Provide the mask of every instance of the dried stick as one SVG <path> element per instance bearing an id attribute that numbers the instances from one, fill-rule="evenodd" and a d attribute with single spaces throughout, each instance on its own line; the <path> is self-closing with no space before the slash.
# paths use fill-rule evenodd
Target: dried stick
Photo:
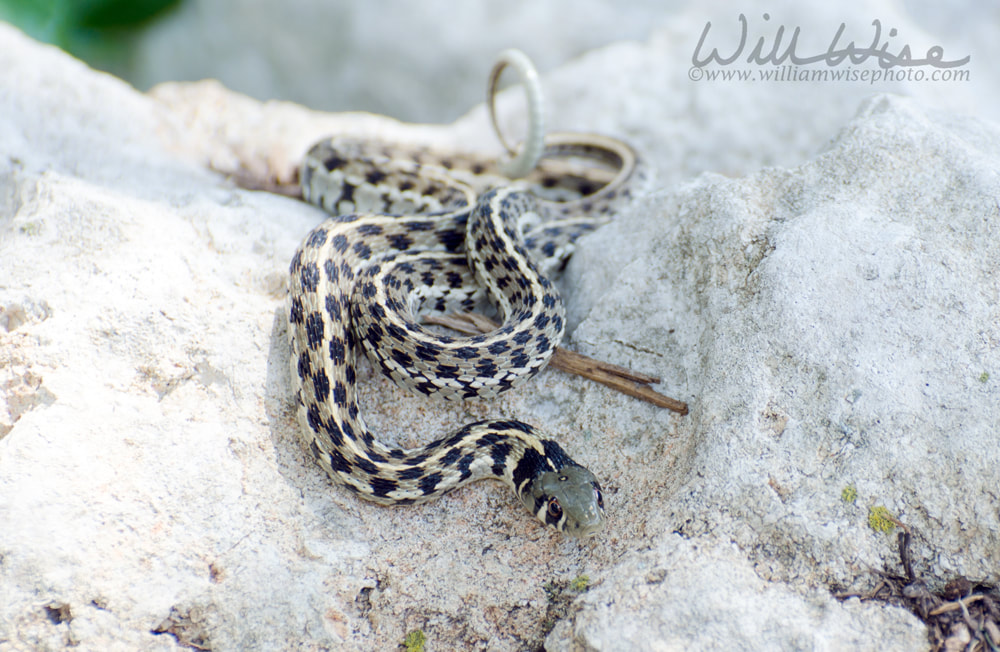
<path id="1" fill-rule="evenodd" d="M 944 613 L 961 609 L 979 600 L 986 599 L 988 596 L 984 594 L 973 594 L 973 595 L 954 601 L 944 603 L 931 610 L 928 614 L 930 616 L 935 616 Z"/>

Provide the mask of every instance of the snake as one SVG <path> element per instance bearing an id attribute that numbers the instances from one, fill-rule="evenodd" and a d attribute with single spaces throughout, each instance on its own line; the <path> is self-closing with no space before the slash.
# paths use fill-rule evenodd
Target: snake
<path id="1" fill-rule="evenodd" d="M 590 537 L 602 530 L 606 519 L 603 491 L 598 479 L 539 428 L 509 417 L 477 421 L 415 449 L 383 445 L 365 423 L 358 397 L 358 368 L 362 353 L 375 369 L 403 388 L 444 400 L 490 399 L 532 377 L 545 367 L 565 331 L 565 309 L 551 277 L 565 266 L 578 238 L 607 222 L 619 203 L 629 200 L 637 158 L 632 148 L 617 139 L 591 134 L 548 134 L 540 163 L 525 179 L 514 182 L 500 171 L 496 161 L 474 154 L 345 137 L 325 139 L 309 149 L 299 170 L 303 197 L 329 215 L 306 235 L 290 262 L 287 312 L 292 386 L 303 444 L 331 479 L 362 498 L 387 506 L 425 503 L 466 484 L 489 477 L 509 486 L 522 504 L 543 524 L 574 537 Z M 493 331 L 469 337 L 438 332 L 419 322 L 422 314 L 485 308 L 497 313 L 502 324 Z"/>

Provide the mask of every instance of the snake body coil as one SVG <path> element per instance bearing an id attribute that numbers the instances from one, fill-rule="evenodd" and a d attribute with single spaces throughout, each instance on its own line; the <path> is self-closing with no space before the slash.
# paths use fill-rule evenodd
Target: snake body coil
<path id="1" fill-rule="evenodd" d="M 561 301 L 546 273 L 564 264 L 577 238 L 607 220 L 612 200 L 629 194 L 626 183 L 636 163 L 632 151 L 620 142 L 605 138 L 555 135 L 547 143 L 547 156 L 594 160 L 617 171 L 597 180 L 559 168 L 555 173 L 537 173 L 533 180 L 538 188 L 572 193 L 573 199 L 545 201 L 526 191 L 496 177 L 489 162 L 451 155 L 391 150 L 357 140 L 321 141 L 308 153 L 300 173 L 304 197 L 332 215 L 308 234 L 291 261 L 289 323 L 292 376 L 302 431 L 310 451 L 331 478 L 364 498 L 387 505 L 427 502 L 454 488 L 482 478 L 496 478 L 511 486 L 523 504 L 541 521 L 573 536 L 591 536 L 604 525 L 602 488 L 592 473 L 572 460 L 559 445 L 526 423 L 505 419 L 480 421 L 417 449 L 405 450 L 380 444 L 364 423 L 356 393 L 357 352 L 363 349 L 374 367 L 403 387 L 452 400 L 494 396 L 541 371 L 564 333 L 564 313 Z M 474 307 L 485 291 L 504 321 L 492 334 L 449 338 L 418 325 L 418 313 Z"/>

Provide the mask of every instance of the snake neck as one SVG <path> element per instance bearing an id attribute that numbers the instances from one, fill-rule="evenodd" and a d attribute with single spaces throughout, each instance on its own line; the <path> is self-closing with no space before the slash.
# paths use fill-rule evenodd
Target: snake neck
<path id="1" fill-rule="evenodd" d="M 577 466 L 554 441 L 541 439 L 529 425 L 513 420 L 489 420 L 469 424 L 451 435 L 414 449 L 389 448 L 371 438 L 363 423 L 340 423 L 339 432 L 328 423 L 319 424 L 319 430 L 310 445 L 313 453 L 327 473 L 366 499 L 382 504 L 412 504 L 430 501 L 468 483 L 487 478 L 498 480 L 510 486 L 523 502 L 535 479 L 543 473 L 557 470 L 566 465 Z"/>
<path id="2" fill-rule="evenodd" d="M 330 477 L 365 499 L 384 505 L 401 505 L 427 502 L 463 485 L 485 478 L 499 480 L 511 488 L 528 511 L 544 524 L 575 536 L 590 537 L 604 526 L 604 507 L 600 484 L 591 472 L 573 461 L 554 440 L 541 438 L 532 426 L 516 420 L 489 420 L 468 424 L 453 434 L 416 449 L 388 448 L 376 441 L 367 430 L 361 418 L 339 422 L 336 416 L 325 422 L 310 411 L 306 425 L 314 434 L 309 443 L 311 453 Z"/>

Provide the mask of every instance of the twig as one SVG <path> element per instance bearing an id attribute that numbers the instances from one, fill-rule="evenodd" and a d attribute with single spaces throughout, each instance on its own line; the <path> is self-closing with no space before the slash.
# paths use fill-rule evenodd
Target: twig
<path id="1" fill-rule="evenodd" d="M 974 594 L 956 601 L 947 602 L 940 605 L 928 612 L 928 616 L 935 616 L 944 613 L 961 609 L 964 611 L 965 607 L 975 602 L 986 598 L 986 594 Z"/>
<path id="2" fill-rule="evenodd" d="M 666 396 L 652 389 L 649 385 L 660 383 L 659 378 L 635 372 L 613 364 L 599 361 L 558 346 L 550 360 L 550 365 L 563 371 L 585 377 L 605 385 L 623 393 L 684 415 L 688 414 L 688 407 L 686 403 Z M 444 316 L 430 315 L 424 318 L 426 322 L 447 327 L 463 333 L 472 335 L 486 333 L 496 329 L 497 325 L 487 318 L 473 313 L 465 313 Z"/>
<path id="3" fill-rule="evenodd" d="M 915 575 L 912 567 L 912 563 L 909 557 L 908 545 L 909 545 L 911 536 L 908 528 L 898 521 L 893 518 L 893 522 L 905 529 L 898 534 L 899 553 L 901 561 L 906 577 L 908 583 L 912 584 L 915 580 Z"/>

